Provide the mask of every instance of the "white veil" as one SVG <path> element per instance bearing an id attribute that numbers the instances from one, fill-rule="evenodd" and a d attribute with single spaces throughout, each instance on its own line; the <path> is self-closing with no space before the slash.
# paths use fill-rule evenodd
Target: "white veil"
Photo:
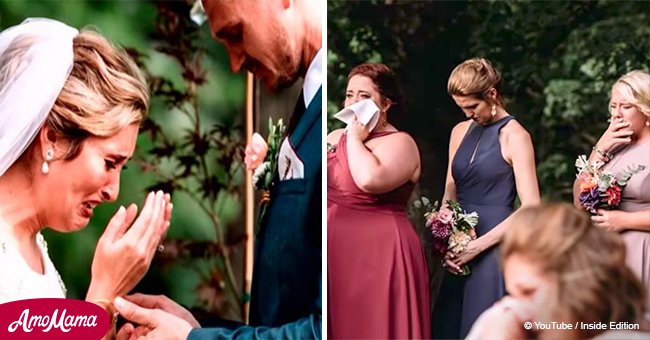
<path id="1" fill-rule="evenodd" d="M 15 162 L 30 144 L 42 126 L 71 71 L 73 63 L 73 38 L 79 33 L 76 29 L 54 20 L 42 18 L 30 18 L 15 26 L 8 28 L 0 33 L 0 177 Z"/>

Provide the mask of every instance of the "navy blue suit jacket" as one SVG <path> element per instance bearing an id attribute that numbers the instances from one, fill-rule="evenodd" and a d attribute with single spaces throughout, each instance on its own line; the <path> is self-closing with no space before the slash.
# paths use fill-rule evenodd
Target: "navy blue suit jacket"
<path id="1" fill-rule="evenodd" d="M 304 164 L 304 178 L 279 181 L 277 177 L 270 193 L 270 201 L 265 218 L 257 235 L 254 267 L 251 296 L 250 325 L 232 328 L 217 328 L 195 329 L 189 334 L 189 339 L 267 339 L 271 338 L 294 339 L 302 339 L 321 338 L 321 303 L 322 209 L 322 85 L 294 129 L 288 137 L 292 147 Z"/>

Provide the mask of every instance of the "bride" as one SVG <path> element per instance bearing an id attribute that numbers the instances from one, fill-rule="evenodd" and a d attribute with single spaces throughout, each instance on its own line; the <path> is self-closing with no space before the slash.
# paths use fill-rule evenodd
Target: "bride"
<path id="1" fill-rule="evenodd" d="M 120 171 L 134 151 L 139 125 L 148 109 L 148 91 L 144 80 L 134 63 L 123 50 L 114 46 L 99 34 L 91 31 L 78 31 L 60 22 L 48 19 L 29 19 L 0 33 L 0 303 L 29 298 L 65 298 L 65 287 L 48 255 L 46 243 L 40 232 L 44 228 L 65 232 L 78 231 L 87 225 L 95 207 L 103 202 L 116 200 L 119 189 Z M 172 208 L 169 195 L 158 192 L 148 195 L 140 215 L 136 219 L 137 209 L 134 203 L 127 208 L 121 207 L 112 218 L 98 242 L 92 264 L 91 281 L 86 300 L 98 304 L 113 315 L 112 299 L 130 291 L 147 271 L 155 250 L 168 228 Z"/>

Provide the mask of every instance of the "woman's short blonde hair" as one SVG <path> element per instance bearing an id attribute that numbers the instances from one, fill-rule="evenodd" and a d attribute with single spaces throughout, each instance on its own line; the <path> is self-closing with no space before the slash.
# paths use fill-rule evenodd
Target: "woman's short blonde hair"
<path id="1" fill-rule="evenodd" d="M 627 267 L 625 259 L 626 253 L 625 245 L 617 234 L 595 227 L 587 214 L 568 204 L 562 203 L 545 203 L 536 207 L 523 208 L 514 215 L 509 229 L 504 238 L 501 251 L 503 260 L 514 254 L 520 255 L 541 267 L 542 272 L 549 274 L 552 280 L 557 282 L 557 295 L 553 299 L 555 306 L 550 306 L 553 315 L 560 316 L 565 320 L 588 322 L 641 322 L 644 314 L 645 301 L 644 289 L 632 271 Z M 603 330 L 583 330 L 583 336 L 590 338 Z"/>
<path id="2" fill-rule="evenodd" d="M 617 80 L 612 87 L 618 89 L 627 101 L 639 108 L 639 110 L 650 120 L 650 75 L 648 72 L 640 70 L 634 70 L 624 75 Z"/>
<path id="3" fill-rule="evenodd" d="M 90 136 L 107 137 L 115 134 L 128 125 L 138 124 L 144 119 L 148 109 L 149 93 L 144 77 L 131 57 L 121 48 L 112 44 L 99 33 L 89 30 L 82 30 L 74 39 L 73 44 L 74 60 L 72 70 L 45 123 L 54 132 L 70 141 L 70 148 L 63 159 L 72 159 L 78 155 L 84 140 Z"/>
<path id="4" fill-rule="evenodd" d="M 469 96 L 483 100 L 492 101 L 487 92 L 492 88 L 495 88 L 497 92 L 497 104 L 504 106 L 501 95 L 501 84 L 502 78 L 500 72 L 492 66 L 489 60 L 482 58 L 474 58 L 465 61 L 454 68 L 448 80 L 448 92 L 450 95 L 463 96 Z"/>

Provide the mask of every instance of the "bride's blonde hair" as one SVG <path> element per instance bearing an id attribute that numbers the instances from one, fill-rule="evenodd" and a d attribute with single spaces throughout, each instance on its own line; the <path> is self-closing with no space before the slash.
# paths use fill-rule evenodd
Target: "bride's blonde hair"
<path id="1" fill-rule="evenodd" d="M 79 154 L 83 140 L 89 136 L 110 137 L 129 125 L 139 123 L 144 119 L 148 109 L 149 93 L 144 77 L 130 56 L 121 48 L 112 44 L 99 33 L 89 30 L 83 30 L 73 39 L 74 60 L 72 70 L 45 123 L 55 132 L 70 141 L 70 148 L 63 159 L 72 159 Z"/>
<path id="2" fill-rule="evenodd" d="M 112 44 L 99 33 L 89 30 L 82 30 L 73 40 L 73 53 L 74 59 L 71 71 L 52 107 L 45 123 L 55 134 L 69 142 L 69 147 L 63 158 L 67 160 L 73 159 L 80 153 L 84 140 L 90 136 L 107 137 L 114 135 L 124 128 L 132 124 L 138 124 L 145 119 L 148 110 L 149 92 L 145 79 L 131 57 L 121 48 Z M 2 72 L 0 72 L 0 81 L 11 78 L 12 74 L 19 71 L 20 60 L 33 41 L 28 37 L 14 44 L 4 55 Z M 19 163 L 36 159 L 35 150 L 39 143 L 37 137 L 19 159 Z"/>
<path id="3" fill-rule="evenodd" d="M 546 203 L 536 207 L 523 208 L 514 215 L 509 229 L 504 238 L 501 251 L 503 261 L 507 260 L 510 255 L 517 254 L 540 266 L 541 271 L 548 274 L 557 285 L 557 294 L 547 306 L 558 320 L 570 320 L 590 323 L 601 322 L 619 322 L 642 323 L 646 303 L 644 288 L 625 263 L 626 249 L 620 237 L 616 234 L 594 226 L 587 214 L 566 203 Z M 583 330 L 583 337 L 591 338 L 603 330 Z"/>

